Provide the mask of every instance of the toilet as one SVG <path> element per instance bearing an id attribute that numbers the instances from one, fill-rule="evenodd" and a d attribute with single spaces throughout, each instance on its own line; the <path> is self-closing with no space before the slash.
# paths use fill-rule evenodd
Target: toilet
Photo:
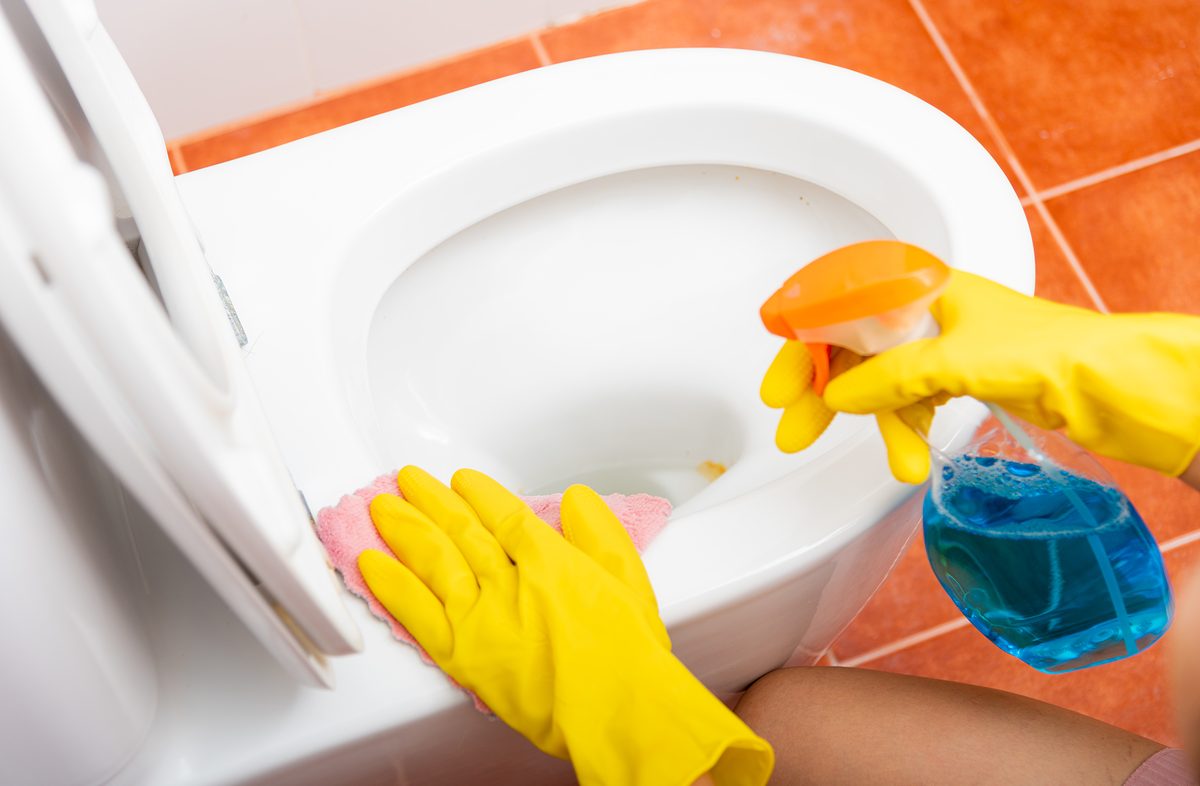
<path id="1" fill-rule="evenodd" d="M 876 590 L 911 537 L 919 517 L 919 490 L 893 481 L 872 419 L 841 416 L 811 449 L 789 457 L 772 444 L 777 414 L 758 401 L 757 384 L 779 345 L 758 321 L 758 305 L 802 264 L 848 242 L 893 237 L 923 246 L 953 265 L 1032 293 L 1034 258 L 1024 212 L 1007 178 L 978 142 L 941 112 L 895 87 L 838 67 L 792 57 L 739 50 L 655 50 L 604 56 L 536 69 L 377 116 L 173 179 L 158 126 L 88 1 L 5 3 L 0 70 L 25 79 L 5 100 L 24 101 L 16 126 L 24 154 L 1 151 L 0 185 L 31 195 L 0 218 L 27 227 L 25 252 L 0 256 L 0 319 L 83 434 L 157 526 L 141 543 L 160 613 L 147 619 L 155 649 L 160 708 L 136 748 L 119 752 L 115 783 L 569 783 L 571 770 L 472 708 L 468 699 L 387 632 L 329 571 L 308 519 L 380 474 L 411 462 L 445 478 L 459 466 L 476 466 L 522 494 L 548 493 L 582 481 L 606 492 L 661 494 L 675 505 L 669 525 L 643 555 L 677 654 L 715 693 L 730 700 L 771 668 L 815 662 Z M 934 438 L 947 445 L 965 439 L 982 418 L 978 408 L 955 402 L 939 411 Z"/>

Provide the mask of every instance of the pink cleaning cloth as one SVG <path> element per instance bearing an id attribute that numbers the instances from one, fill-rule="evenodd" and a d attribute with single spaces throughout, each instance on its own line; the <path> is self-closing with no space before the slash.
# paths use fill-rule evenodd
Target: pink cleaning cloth
<path id="1" fill-rule="evenodd" d="M 318 514 L 316 528 L 333 566 L 340 574 L 348 589 L 354 594 L 364 599 L 373 615 L 387 623 L 396 639 L 417 648 L 424 662 L 433 664 L 432 660 L 412 636 L 383 606 L 370 591 L 357 565 L 358 556 L 366 549 L 375 549 L 388 554 L 392 553 L 375 528 L 369 513 L 369 504 L 374 497 L 383 493 L 400 495 L 395 472 L 379 477 L 366 487 L 342 498 L 336 506 L 322 509 Z M 671 504 L 665 499 L 647 494 L 622 495 L 614 494 L 602 497 L 627 530 L 639 552 L 643 551 L 666 524 L 671 511 Z M 560 494 L 522 497 L 535 514 L 561 534 Z M 480 711 L 488 712 L 486 705 L 476 696 L 468 691 Z"/>

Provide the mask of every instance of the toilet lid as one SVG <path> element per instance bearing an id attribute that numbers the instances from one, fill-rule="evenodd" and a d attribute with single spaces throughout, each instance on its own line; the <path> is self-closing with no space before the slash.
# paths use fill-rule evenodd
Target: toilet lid
<path id="1" fill-rule="evenodd" d="M 353 652 L 361 647 L 359 633 L 342 602 L 342 594 L 312 529 L 310 514 L 287 473 L 241 360 L 235 336 L 196 237 L 176 193 L 161 135 L 150 110 L 89 2 L 0 1 L 0 105 L 6 106 L 5 144 L 0 147 L 0 321 L 95 450 L 268 649 L 294 674 L 310 684 L 332 684 L 326 656 Z M 125 239 L 137 237 L 149 269 L 140 271 L 117 227 L 129 229 Z M 157 284 L 161 302 L 147 282 L 148 276 Z"/>

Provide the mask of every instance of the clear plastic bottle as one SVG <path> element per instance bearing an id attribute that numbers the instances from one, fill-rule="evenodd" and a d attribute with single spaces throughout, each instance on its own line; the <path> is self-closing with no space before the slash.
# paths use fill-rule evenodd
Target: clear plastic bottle
<path id="1" fill-rule="evenodd" d="M 924 502 L 924 534 L 929 561 L 940 583 L 969 621 L 995 644 L 1041 672 L 1062 673 L 1127 657 L 1148 648 L 1164 634 L 1172 616 L 1172 598 L 1159 550 L 1133 505 L 1092 457 L 1059 434 L 1014 421 L 1007 427 L 991 419 L 965 448 L 949 456 L 935 450 L 932 483 Z"/>

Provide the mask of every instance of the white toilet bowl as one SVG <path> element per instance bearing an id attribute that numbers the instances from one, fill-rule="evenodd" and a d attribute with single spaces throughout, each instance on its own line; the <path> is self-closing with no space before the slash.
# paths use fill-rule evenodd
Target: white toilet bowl
<path id="1" fill-rule="evenodd" d="M 523 492 L 549 491 L 580 480 L 610 491 L 662 493 L 678 505 L 673 520 L 645 558 L 678 653 L 715 691 L 733 694 L 798 650 L 815 659 L 864 604 L 899 554 L 917 522 L 915 490 L 892 481 L 870 419 L 840 418 L 812 450 L 785 457 L 772 446 L 775 417 L 757 398 L 757 383 L 778 344 L 758 323 L 757 305 L 800 264 L 840 245 L 869 238 L 898 237 L 927 247 L 952 263 L 1030 292 L 1033 269 L 1029 235 L 1019 203 L 1000 169 L 967 133 L 939 112 L 895 88 L 842 69 L 788 57 L 739 51 L 675 50 L 618 55 L 552 67 L 487 84 L 179 178 L 179 188 L 212 265 L 223 278 L 249 336 L 247 363 L 294 476 L 314 506 L 327 504 L 383 469 L 416 462 L 444 476 L 463 464 L 482 468 Z M 944 440 L 976 422 L 974 413 L 948 411 L 938 417 Z M 707 460 L 729 468 L 709 485 L 696 469 Z M 411 656 L 405 664 L 424 685 L 436 680 Z M 442 685 L 446 701 L 464 705 Z"/>
<path id="2" fill-rule="evenodd" d="M 798 266 L 842 244 L 891 236 L 924 246 L 952 264 L 1029 293 L 1034 282 L 1031 240 L 1018 199 L 998 166 L 969 134 L 937 110 L 896 88 L 840 68 L 784 56 L 733 50 L 662 50 L 609 56 L 538 69 L 395 111 L 175 179 L 178 192 L 208 263 L 222 280 L 247 338 L 241 356 L 287 469 L 314 511 L 403 463 L 419 464 L 442 476 L 465 464 L 487 471 L 517 490 L 536 494 L 582 480 L 607 491 L 657 493 L 673 500 L 676 513 L 644 557 L 678 656 L 717 693 L 730 697 L 785 660 L 815 661 L 870 597 L 907 542 L 917 522 L 917 490 L 893 481 L 871 419 L 840 417 L 811 450 L 785 457 L 772 445 L 776 414 L 758 402 L 757 383 L 779 344 L 758 322 L 757 307 Z M 199 783 L 314 782 L 379 777 L 383 783 L 547 782 L 567 774 L 509 731 L 474 714 L 465 698 L 351 600 L 348 613 L 365 634 L 364 652 L 331 662 L 339 686 L 332 693 L 299 689 L 252 657 L 233 662 L 160 664 L 173 706 L 126 780 Z M 196 629 L 171 616 L 161 623 L 176 652 L 199 647 L 240 652 L 241 630 Z M 947 405 L 938 418 L 938 439 L 951 441 L 979 422 L 976 410 Z M 181 775 L 178 762 L 202 754 L 206 766 Z M 237 709 L 211 698 L 216 684 L 237 703 Z M 728 468 L 711 483 L 700 465 Z"/>

